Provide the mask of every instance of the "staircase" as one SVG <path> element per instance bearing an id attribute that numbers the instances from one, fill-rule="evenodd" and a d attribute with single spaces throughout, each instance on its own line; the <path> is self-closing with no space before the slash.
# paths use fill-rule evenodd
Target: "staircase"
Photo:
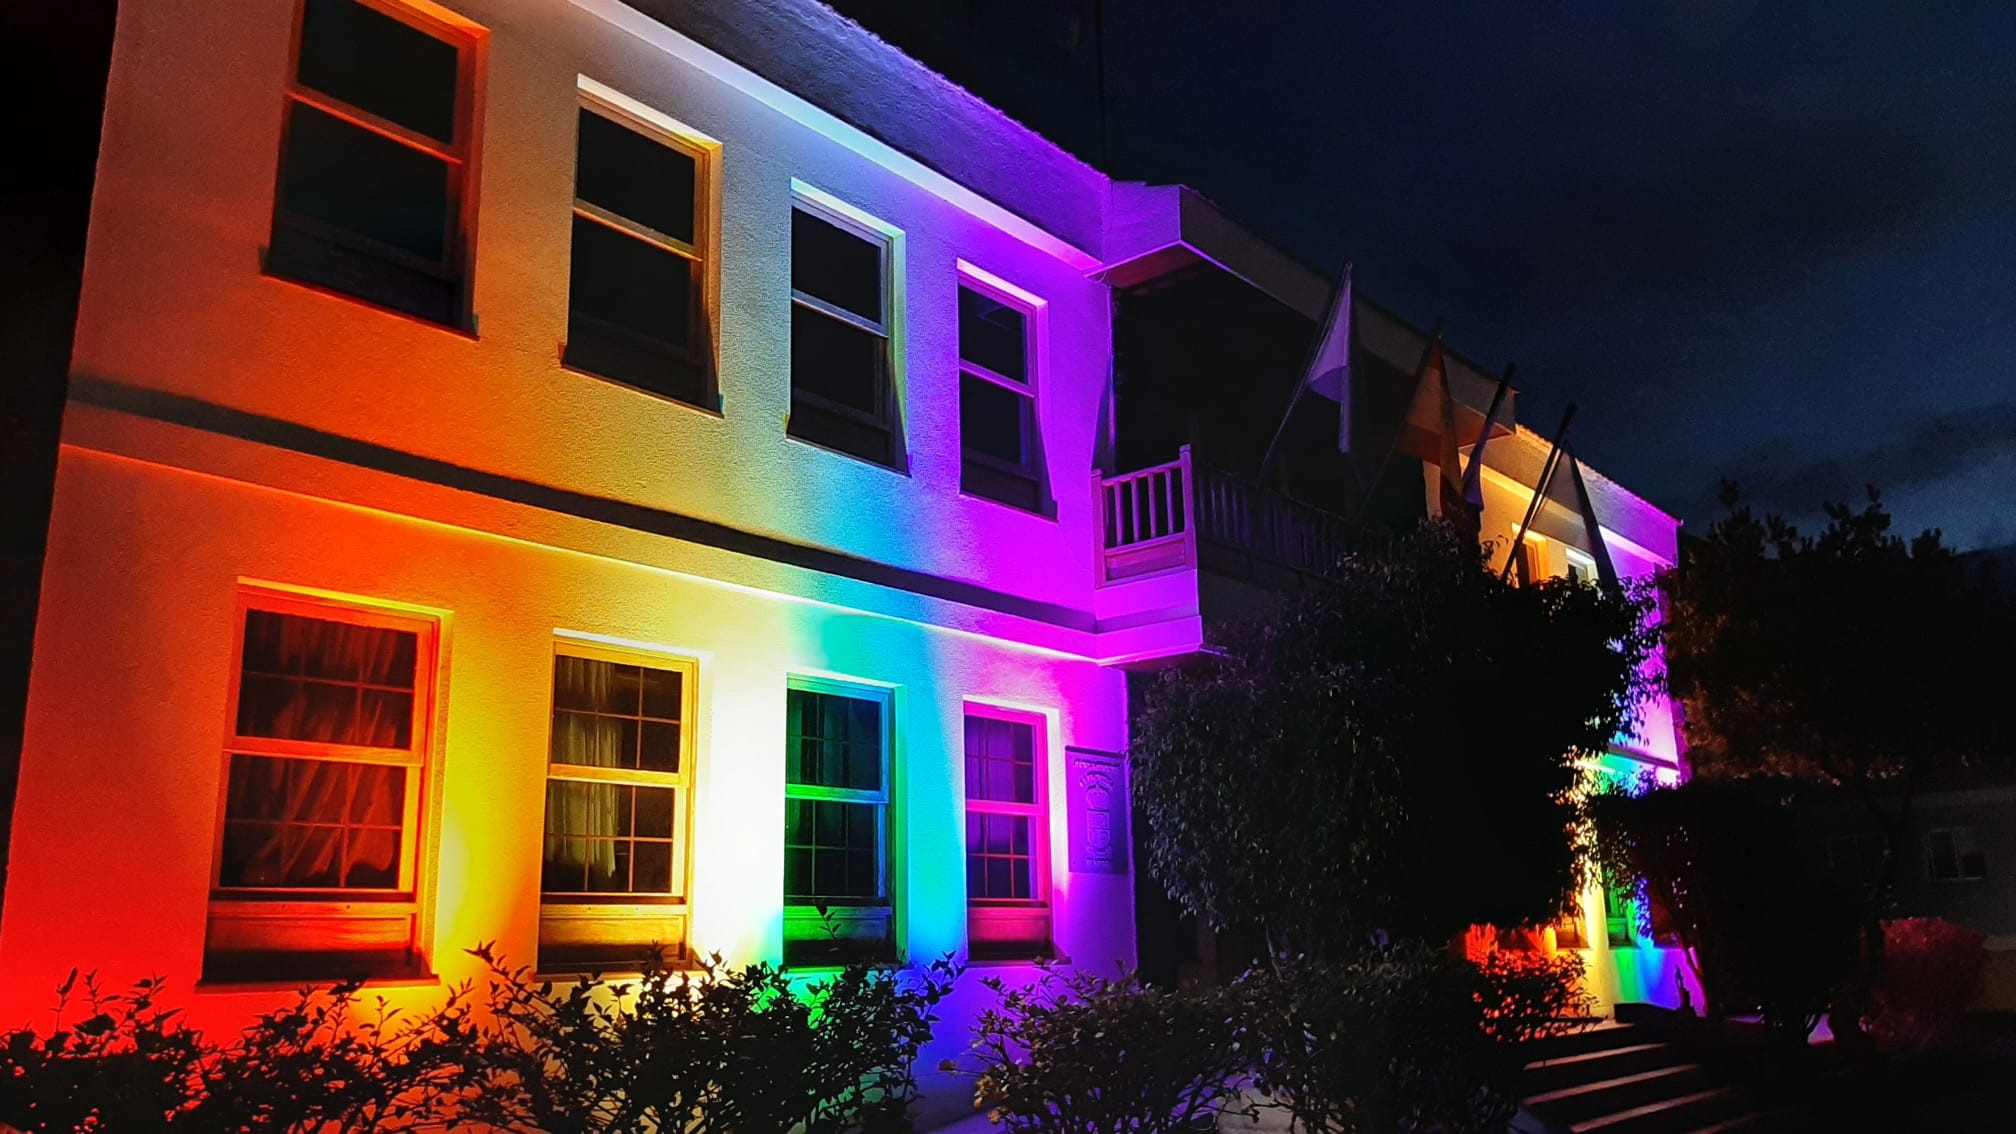
<path id="1" fill-rule="evenodd" d="M 1530 1130 L 1535 1119 L 1548 1134 L 1759 1134 L 1775 1129 L 1745 1089 L 1723 1081 L 1684 1051 L 1636 1025 L 1605 1023 L 1570 1034 L 1534 1041 L 1521 1083 L 1522 1120 Z"/>

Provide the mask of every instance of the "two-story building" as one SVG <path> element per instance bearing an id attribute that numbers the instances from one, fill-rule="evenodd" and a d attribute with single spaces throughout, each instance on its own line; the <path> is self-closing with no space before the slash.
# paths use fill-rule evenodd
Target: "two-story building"
<path id="1" fill-rule="evenodd" d="M 477 969 L 464 950 L 483 942 L 546 973 L 626 966 L 647 949 L 814 967 L 849 957 L 930 959 L 947 953 L 1010 968 L 1049 955 L 1110 972 L 1136 960 L 1126 798 L 1128 672 L 1208 649 L 1207 621 L 1319 572 L 1334 543 L 1327 513 L 1223 472 L 1217 423 L 1279 415 L 1326 283 L 1182 190 L 1118 184 L 812 0 L 180 0 L 127 0 L 119 12 L 39 610 L 0 938 L 0 1019 L 33 1017 L 71 967 L 181 983 L 194 1023 L 228 1027 L 308 981 L 362 974 L 395 1002 L 422 1003 Z M 1671 562 L 1672 520 L 1595 477 L 1626 573 Z M 1486 529 L 1508 529 L 1530 494 L 1538 440 L 1510 426 L 1490 451 Z M 1404 370 L 1419 336 L 1366 304 L 1363 350 Z M 1551 571 L 1571 568 L 1581 522 L 1549 502 L 1534 537 Z M 957 1049 L 982 992 L 970 983 L 944 1014 L 939 1052 Z M 1320 449 L 1299 448 L 1291 468 L 1305 502 L 1323 486 Z M 1670 723 L 1625 757 L 1672 764 Z M 1457 368 L 1473 431 L 1489 380 Z"/>

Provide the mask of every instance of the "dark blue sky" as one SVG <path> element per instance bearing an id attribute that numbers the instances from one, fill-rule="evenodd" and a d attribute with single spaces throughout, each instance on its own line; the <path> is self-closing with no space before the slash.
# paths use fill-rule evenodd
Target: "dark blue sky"
<path id="1" fill-rule="evenodd" d="M 1527 422 L 1549 429 L 1566 400 L 1578 400 L 1581 455 L 1700 528 L 1713 516 L 1716 478 L 1733 475 L 1761 502 L 1801 517 L 1877 483 L 1907 529 L 1938 525 L 1960 547 L 2016 542 L 2016 24 L 2016 5 L 1770 4 L 1685 0 L 1660 4 L 1363 4 L 1310 0 L 1105 0 L 1109 153 L 1099 154 L 1091 0 L 837 0 L 842 10 L 1119 177 L 1189 183 L 1314 266 L 1355 260 L 1359 286 L 1423 325 L 1443 315 L 1451 345 L 1489 364 L 1518 361 Z"/>

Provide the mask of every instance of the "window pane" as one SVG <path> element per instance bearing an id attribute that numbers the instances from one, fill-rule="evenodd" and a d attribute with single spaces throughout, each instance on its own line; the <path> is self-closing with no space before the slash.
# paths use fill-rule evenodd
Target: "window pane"
<path id="1" fill-rule="evenodd" d="M 680 771 L 680 726 L 676 724 L 647 721 L 642 724 L 641 747 L 639 755 L 639 766 L 645 770 L 672 773 Z"/>
<path id="2" fill-rule="evenodd" d="M 883 244 L 864 238 L 802 208 L 794 209 L 792 239 L 792 285 L 794 289 L 880 325 L 883 321 Z"/>
<path id="3" fill-rule="evenodd" d="M 696 161 L 689 154 L 585 108 L 580 110 L 575 191 L 578 198 L 689 244 L 694 243 Z"/>
<path id="4" fill-rule="evenodd" d="M 246 613 L 236 728 L 239 735 L 383 748 L 409 748 L 412 738 L 418 639 L 413 632 L 254 609 Z"/>
<path id="5" fill-rule="evenodd" d="M 888 344 L 886 338 L 796 303 L 792 310 L 791 377 L 794 390 L 811 393 L 879 419 L 887 412 L 881 400 L 881 377 Z"/>
<path id="6" fill-rule="evenodd" d="M 1031 399 L 986 379 L 962 371 L 960 411 L 962 449 L 969 453 L 980 453 L 1018 467 L 1028 466 L 1030 458 L 1025 442 L 1028 432 L 1028 421 L 1032 408 Z"/>
<path id="7" fill-rule="evenodd" d="M 787 690 L 787 781 L 794 784 L 881 791 L 884 765 L 881 706 L 877 700 L 799 689 Z"/>
<path id="8" fill-rule="evenodd" d="M 454 140 L 458 53 L 455 47 L 411 25 L 352 0 L 307 0 L 303 20 L 298 75 L 300 83 L 447 144 Z"/>
<path id="9" fill-rule="evenodd" d="M 959 341 L 960 357 L 1017 382 L 1026 383 L 1026 326 L 1024 312 L 963 285 L 959 290 Z"/>
<path id="10" fill-rule="evenodd" d="M 683 349 L 691 345 L 694 263 L 671 251 L 577 214 L 574 218 L 569 300 L 571 317 L 587 316 L 649 339 Z"/>
<path id="11" fill-rule="evenodd" d="M 640 677 L 642 685 L 642 712 L 645 717 L 668 721 L 681 720 L 683 705 L 683 674 L 675 670 L 640 667 Z"/>
<path id="12" fill-rule="evenodd" d="M 449 220 L 448 163 L 298 102 L 291 106 L 279 199 L 281 209 L 396 248 L 429 262 L 444 261 Z"/>
<path id="13" fill-rule="evenodd" d="M 880 870 L 880 840 L 886 812 L 880 804 L 800 800 L 786 800 L 786 895 L 798 899 L 877 899 L 887 894 Z"/>
<path id="14" fill-rule="evenodd" d="M 366 889 L 386 889 L 398 885 L 404 809 L 405 769 L 391 766 L 233 754 L 227 781 L 224 840 L 219 882 L 224 887 Z"/>
<path id="15" fill-rule="evenodd" d="M 966 766 L 967 792 L 975 799 L 1031 804 L 1035 802 L 1034 731 L 1029 723 L 968 716 L 966 723 Z"/>

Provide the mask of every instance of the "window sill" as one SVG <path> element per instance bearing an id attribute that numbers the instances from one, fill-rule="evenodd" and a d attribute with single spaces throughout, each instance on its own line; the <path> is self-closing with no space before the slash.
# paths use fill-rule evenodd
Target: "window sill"
<path id="1" fill-rule="evenodd" d="M 265 251 L 262 247 L 260 274 L 264 278 L 287 286 L 341 301 L 406 321 L 416 326 L 443 332 L 457 338 L 472 342 L 481 341 L 474 325 L 474 315 L 470 316 L 467 324 L 444 322 L 397 307 L 375 301 L 338 288 L 312 282 L 267 267 L 265 263 Z"/>
<path id="2" fill-rule="evenodd" d="M 202 978 L 194 983 L 191 990 L 198 994 L 217 995 L 243 993 L 298 993 L 305 988 L 323 990 L 351 978 L 326 976 L 317 978 L 283 979 L 268 977 L 256 977 L 239 980 L 226 977 Z M 438 975 L 426 970 L 418 970 L 408 973 L 361 977 L 361 988 L 366 991 L 439 988 L 443 983 Z"/>
<path id="3" fill-rule="evenodd" d="M 807 447 L 842 457 L 857 463 L 882 470 L 907 479 L 912 476 L 907 461 L 892 463 L 879 460 L 807 438 L 791 431 L 789 419 L 787 415 L 785 432 L 788 440 Z"/>
<path id="4" fill-rule="evenodd" d="M 594 369 L 568 357 L 566 345 L 563 341 L 557 353 L 562 371 L 618 387 L 652 399 L 718 419 L 725 419 L 722 399 L 710 375 L 705 379 L 709 388 L 704 401 L 691 401 L 641 383 Z"/>
<path id="5" fill-rule="evenodd" d="M 1045 521 L 1055 525 L 1058 521 L 1054 499 L 1047 497 L 1040 507 L 1031 508 L 971 491 L 962 487 L 958 493 L 959 498 L 1007 510 L 1017 515 Z"/>

